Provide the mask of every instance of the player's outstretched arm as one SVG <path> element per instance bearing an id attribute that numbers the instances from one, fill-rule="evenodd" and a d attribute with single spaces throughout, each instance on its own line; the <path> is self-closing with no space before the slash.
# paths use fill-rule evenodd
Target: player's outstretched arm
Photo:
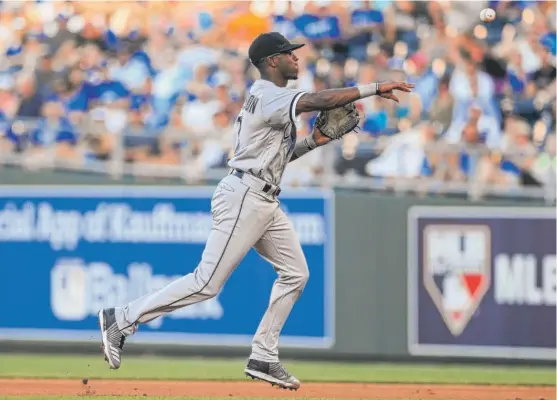
<path id="1" fill-rule="evenodd" d="M 348 88 L 336 89 L 330 89 L 312 93 L 306 93 L 301 96 L 296 105 L 296 115 L 304 112 L 332 110 L 353 102 L 359 99 L 375 95 L 398 102 L 399 100 L 393 91 L 399 91 L 410 92 L 415 85 L 404 82 L 388 82 L 384 83 L 375 83 Z M 291 158 L 289 162 L 296 160 L 315 148 L 322 146 L 330 142 L 331 138 L 322 134 L 317 127 L 314 127 L 312 134 L 303 139 L 299 139 L 296 144 Z"/>
<path id="2" fill-rule="evenodd" d="M 383 83 L 374 83 L 347 88 L 335 89 L 328 89 L 317 92 L 303 94 L 298 101 L 296 105 L 296 115 L 306 112 L 331 110 L 345 105 L 363 98 L 375 95 L 398 102 L 399 101 L 394 92 L 397 91 L 410 92 L 415 85 L 405 82 L 387 82 Z"/>

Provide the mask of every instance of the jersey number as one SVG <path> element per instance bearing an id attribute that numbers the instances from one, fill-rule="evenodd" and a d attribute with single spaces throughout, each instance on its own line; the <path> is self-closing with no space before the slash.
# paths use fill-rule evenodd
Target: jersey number
<path id="1" fill-rule="evenodd" d="M 240 146 L 240 136 L 242 125 L 242 117 L 240 114 L 237 119 L 238 128 L 237 131 L 237 136 L 235 149 L 234 153 L 237 154 L 238 151 Z"/>

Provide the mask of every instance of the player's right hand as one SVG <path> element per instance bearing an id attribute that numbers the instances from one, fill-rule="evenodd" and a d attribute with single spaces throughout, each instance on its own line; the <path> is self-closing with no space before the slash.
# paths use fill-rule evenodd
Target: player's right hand
<path id="1" fill-rule="evenodd" d="M 415 84 L 404 82 L 385 82 L 379 84 L 378 93 L 377 95 L 383 98 L 389 99 L 399 103 L 398 97 L 394 93 L 395 89 L 396 90 L 407 92 L 411 92 L 411 89 L 415 87 Z"/>

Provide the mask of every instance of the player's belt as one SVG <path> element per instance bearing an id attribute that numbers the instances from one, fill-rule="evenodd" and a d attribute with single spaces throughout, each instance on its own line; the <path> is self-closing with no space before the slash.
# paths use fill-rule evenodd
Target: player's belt
<path id="1" fill-rule="evenodd" d="M 279 186 L 272 185 L 257 177 L 253 175 L 237 169 L 232 169 L 230 174 L 234 175 L 244 180 L 244 182 L 254 189 L 260 190 L 268 194 L 277 196 L 280 194 L 281 190 Z"/>

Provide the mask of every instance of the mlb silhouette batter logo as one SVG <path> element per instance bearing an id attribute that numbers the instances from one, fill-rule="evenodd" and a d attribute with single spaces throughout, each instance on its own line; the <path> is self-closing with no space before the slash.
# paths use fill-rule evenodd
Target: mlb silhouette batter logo
<path id="1" fill-rule="evenodd" d="M 480 225 L 428 225 L 424 230 L 424 243 L 423 276 L 424 285 L 436 306 L 449 330 L 454 336 L 458 336 L 462 333 L 477 309 L 490 286 L 491 278 L 491 234 L 488 226 Z"/>

